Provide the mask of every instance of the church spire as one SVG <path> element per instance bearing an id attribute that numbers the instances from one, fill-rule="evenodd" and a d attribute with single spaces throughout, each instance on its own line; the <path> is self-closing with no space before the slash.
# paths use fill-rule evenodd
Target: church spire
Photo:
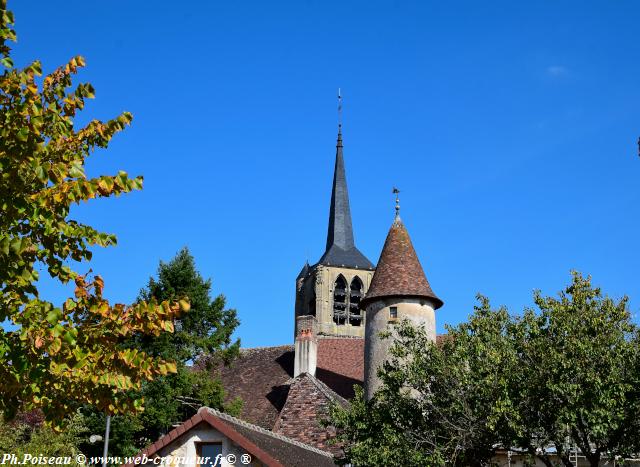
<path id="1" fill-rule="evenodd" d="M 329 218 L 329 222 L 326 247 L 327 251 L 334 245 L 346 250 L 354 247 L 354 240 L 349 200 L 344 163 L 341 128 L 339 126 L 336 148 L 336 155 L 330 209 Z"/>
<path id="2" fill-rule="evenodd" d="M 339 120 L 335 163 L 326 246 L 326 250 L 320 261 L 321 264 L 336 266 L 351 267 L 366 269 L 374 269 L 373 265 L 355 246 L 344 162 L 342 134 L 342 95 L 338 89 L 338 116 Z"/>

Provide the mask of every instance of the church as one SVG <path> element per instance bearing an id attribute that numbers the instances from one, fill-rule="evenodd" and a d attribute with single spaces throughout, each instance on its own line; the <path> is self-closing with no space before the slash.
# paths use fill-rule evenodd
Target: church
<path id="1" fill-rule="evenodd" d="M 325 252 L 315 265 L 305 263 L 295 280 L 294 344 L 243 350 L 240 358 L 221 372 L 223 383 L 230 395 L 242 397 L 244 404 L 241 419 L 321 449 L 335 452 L 337 448 L 327 442 L 331 433 L 318 422 L 332 402 L 346 403 L 354 394 L 354 385 L 364 385 L 366 396 L 370 397 L 378 385 L 376 369 L 386 358 L 388 341 L 379 339 L 378 334 L 397 320 L 408 319 L 417 324 L 422 324 L 436 341 L 435 311 L 444 304 L 432 290 L 400 216 L 397 202 L 395 216 L 376 267 L 356 246 L 350 207 L 341 128 L 339 126 Z"/>
<path id="2" fill-rule="evenodd" d="M 230 399 L 240 397 L 244 404 L 238 418 L 204 407 L 194 416 L 140 453 L 149 458 L 167 457 L 166 465 L 200 465 L 187 460 L 202 455 L 221 456 L 220 466 L 232 464 L 294 466 L 334 465 L 333 457 L 340 454 L 340 447 L 331 443 L 332 429 L 321 424 L 332 403 L 346 405 L 354 395 L 354 385 L 364 386 L 365 394 L 369 399 L 379 384 L 375 369 L 386 359 L 389 342 L 380 338 L 378 334 L 404 318 L 424 326 L 436 342 L 435 311 L 444 304 L 432 290 L 399 213 L 399 203 L 396 196 L 396 214 L 376 266 L 356 248 L 350 207 L 341 128 L 339 124 L 325 251 L 317 263 L 304 265 L 295 280 L 294 341 L 280 346 L 244 349 L 230 366 L 213 370 L 221 379 Z"/>

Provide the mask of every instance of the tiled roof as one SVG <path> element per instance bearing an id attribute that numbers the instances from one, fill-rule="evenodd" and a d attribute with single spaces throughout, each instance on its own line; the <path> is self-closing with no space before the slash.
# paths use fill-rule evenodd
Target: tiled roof
<path id="1" fill-rule="evenodd" d="M 288 382 L 293 376 L 294 349 L 290 344 L 285 346 L 243 349 L 239 357 L 234 360 L 229 366 L 214 369 L 219 375 L 230 400 L 238 396 L 244 401 L 240 418 L 268 429 L 272 428 L 286 400 L 289 388 Z"/>
<path id="2" fill-rule="evenodd" d="M 346 405 L 347 401 L 336 394 L 328 387 L 313 376 L 306 373 L 302 373 L 292 381 L 287 400 L 274 427 L 273 431 L 326 451 L 330 451 L 334 454 L 341 454 L 342 450 L 339 445 L 330 443 L 334 430 L 322 425 L 322 421 L 328 418 L 329 405 L 335 402 Z"/>
<path id="3" fill-rule="evenodd" d="M 290 438 L 282 434 L 273 432 L 251 424 L 247 423 L 225 414 L 220 414 L 218 411 L 218 416 L 231 423 L 236 430 L 276 459 L 280 461 L 282 465 L 306 467 L 311 466 L 334 466 L 335 464 L 331 453 Z M 211 412 L 216 413 L 213 409 L 207 409 Z"/>
<path id="4" fill-rule="evenodd" d="M 364 339 L 351 337 L 337 338 L 318 337 L 318 349 L 316 377 L 342 397 L 349 399 L 354 396 L 353 386 L 357 384 L 362 385 L 364 378 Z"/>
<path id="5" fill-rule="evenodd" d="M 272 467 L 283 467 L 330 466 L 334 465 L 332 454 L 289 438 L 243 421 L 231 416 L 203 406 L 193 417 L 167 434 L 139 453 L 136 457 L 140 457 L 144 454 L 150 458 L 163 448 L 167 446 L 198 425 L 206 423 L 219 431 L 265 465 Z M 136 463 L 124 465 L 130 467 Z"/>
<path id="6" fill-rule="evenodd" d="M 220 376 L 229 401 L 238 396 L 244 401 L 240 418 L 270 430 L 274 425 L 278 416 L 288 397 L 290 380 L 293 376 L 294 346 L 277 346 L 242 350 L 240 355 L 227 367 L 222 367 L 212 370 Z M 348 398 L 354 397 L 353 384 L 362 384 L 364 363 L 364 340 L 360 338 L 319 338 L 316 377 L 341 397 Z"/>
<path id="7" fill-rule="evenodd" d="M 230 366 L 211 370 L 220 376 L 229 401 L 238 396 L 244 401 L 239 418 L 269 430 L 273 429 L 292 391 L 294 353 L 293 346 L 279 346 L 248 349 L 243 349 L 239 357 L 232 362 Z M 315 383 L 317 387 L 325 387 L 327 396 L 342 401 L 351 399 L 354 395 L 354 384 L 362 385 L 364 370 L 364 339 L 352 337 L 328 337 L 318 336 L 318 351 Z M 437 344 L 442 341 L 443 335 L 437 335 Z"/>
<path id="8" fill-rule="evenodd" d="M 434 300 L 436 309 L 442 306 L 443 302 L 433 292 L 425 275 L 408 233 L 402 221 L 397 217 L 390 229 L 387 237 L 370 286 L 361 303 L 363 309 L 374 299 L 384 297 L 422 297 Z"/>

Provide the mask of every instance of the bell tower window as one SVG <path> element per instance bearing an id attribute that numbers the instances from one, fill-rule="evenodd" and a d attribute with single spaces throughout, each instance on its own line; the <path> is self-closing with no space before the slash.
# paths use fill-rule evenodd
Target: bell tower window
<path id="1" fill-rule="evenodd" d="M 360 326 L 362 319 L 362 314 L 360 308 L 360 301 L 362 297 L 362 293 L 363 287 L 362 281 L 356 276 L 351 283 L 349 297 L 349 323 L 353 326 Z"/>
<path id="2" fill-rule="evenodd" d="M 342 275 L 339 275 L 334 283 L 333 294 L 333 322 L 338 325 L 343 325 L 348 324 L 352 326 L 361 326 L 363 315 L 360 309 L 360 302 L 363 296 L 364 287 L 361 279 L 357 276 L 352 279 L 350 286 Z"/>
<path id="3" fill-rule="evenodd" d="M 343 325 L 347 322 L 348 308 L 347 282 L 342 275 L 339 275 L 334 284 L 333 303 L 333 321 L 339 325 Z"/>

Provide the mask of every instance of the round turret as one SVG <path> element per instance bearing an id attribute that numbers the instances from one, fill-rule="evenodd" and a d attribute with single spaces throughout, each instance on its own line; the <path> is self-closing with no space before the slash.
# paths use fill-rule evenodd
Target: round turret
<path id="1" fill-rule="evenodd" d="M 444 304 L 433 292 L 427 280 L 408 233 L 399 216 L 396 216 L 388 234 L 369 289 L 360 306 L 366 311 L 364 372 L 365 398 L 370 399 L 381 384 L 377 374 L 378 368 L 387 360 L 389 350 L 392 344 L 392 339 L 382 339 L 379 334 L 384 331 L 393 331 L 394 324 L 404 319 L 411 321 L 414 325 L 423 326 L 434 342 L 436 338 L 435 310 Z"/>

